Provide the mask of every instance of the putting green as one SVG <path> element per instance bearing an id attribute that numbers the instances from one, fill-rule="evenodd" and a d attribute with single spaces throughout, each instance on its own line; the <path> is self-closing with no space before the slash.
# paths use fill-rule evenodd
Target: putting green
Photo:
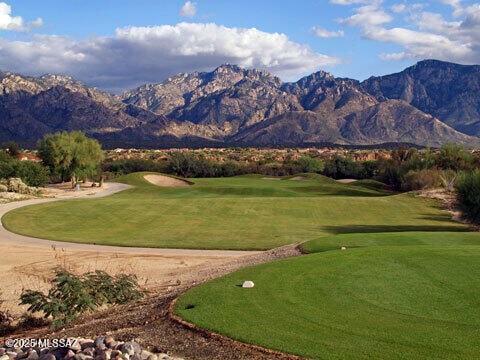
<path id="1" fill-rule="evenodd" d="M 338 236 L 338 243 L 331 238 L 326 242 L 338 249 L 338 244 L 346 244 L 363 247 L 321 252 L 244 269 L 191 290 L 182 296 L 176 304 L 176 312 L 183 318 L 200 326 L 242 341 L 316 359 L 477 359 L 480 349 L 480 233 L 438 233 L 440 241 L 432 234 L 407 232 L 400 234 L 353 234 Z M 244 289 L 238 286 L 245 280 L 253 280 L 255 285 L 254 289 Z M 315 246 L 323 242 L 320 238 Z"/>
<path id="2" fill-rule="evenodd" d="M 188 187 L 166 188 L 156 186 L 144 181 L 142 172 L 124 177 L 121 181 L 134 185 L 135 188 L 105 198 L 62 201 L 20 208 L 5 215 L 1 220 L 8 230 L 25 235 L 61 241 L 127 246 L 220 249 L 267 249 L 291 243 L 310 240 L 319 236 L 347 232 L 466 230 L 465 226 L 448 221 L 450 215 L 434 206 L 435 202 L 422 198 L 415 198 L 409 194 L 393 195 L 380 189 L 375 182 L 363 182 L 353 185 L 342 184 L 318 175 L 307 175 L 302 181 L 265 179 L 260 176 L 251 176 L 211 179 L 192 179 L 195 184 Z"/>

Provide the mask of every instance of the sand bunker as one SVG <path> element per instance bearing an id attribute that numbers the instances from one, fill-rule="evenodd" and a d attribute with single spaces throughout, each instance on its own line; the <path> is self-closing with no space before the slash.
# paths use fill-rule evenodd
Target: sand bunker
<path id="1" fill-rule="evenodd" d="M 337 182 L 347 184 L 352 183 L 358 181 L 355 179 L 338 179 Z"/>
<path id="2" fill-rule="evenodd" d="M 298 181 L 302 181 L 307 179 L 303 176 L 296 176 L 291 178 L 288 180 Z"/>
<path id="3" fill-rule="evenodd" d="M 171 177 L 161 175 L 157 175 L 151 174 L 150 175 L 146 175 L 145 174 L 144 179 L 153 184 L 157 186 L 166 187 L 177 187 L 188 186 L 192 185 L 189 182 Z"/>

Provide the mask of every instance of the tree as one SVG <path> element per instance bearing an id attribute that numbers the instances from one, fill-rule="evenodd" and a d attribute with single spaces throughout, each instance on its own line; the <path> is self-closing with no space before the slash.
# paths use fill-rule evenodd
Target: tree
<path id="1" fill-rule="evenodd" d="M 468 152 L 464 147 L 460 145 L 450 144 L 447 143 L 442 146 L 436 158 L 436 165 L 442 169 L 447 170 L 447 169 L 456 170 L 471 170 L 473 166 L 474 160 L 473 155 Z"/>
<path id="2" fill-rule="evenodd" d="M 319 159 L 305 156 L 298 159 L 297 162 L 300 167 L 300 172 L 321 173 L 324 169 L 324 163 Z"/>
<path id="3" fill-rule="evenodd" d="M 88 177 L 93 176 L 98 172 L 99 166 L 103 158 L 103 153 L 100 145 L 97 140 L 88 138 L 81 132 L 76 131 L 72 132 L 59 132 L 47 135 L 38 143 L 38 154 L 44 163 L 50 170 L 51 176 L 62 181 L 67 181 L 71 180 L 73 185 L 77 179 L 84 179 Z"/>
<path id="4" fill-rule="evenodd" d="M 20 149 L 17 143 L 13 141 L 8 141 L 8 142 L 3 144 L 2 147 L 8 155 L 13 158 L 17 158 L 20 154 Z"/>

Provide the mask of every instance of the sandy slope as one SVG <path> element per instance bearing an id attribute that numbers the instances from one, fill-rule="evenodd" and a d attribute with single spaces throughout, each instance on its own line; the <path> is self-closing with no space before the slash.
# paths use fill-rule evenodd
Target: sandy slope
<path id="1" fill-rule="evenodd" d="M 153 184 L 158 186 L 165 187 L 179 187 L 188 186 L 192 185 L 189 182 L 179 179 L 171 177 L 160 175 L 153 174 L 149 174 L 144 176 L 144 179 Z"/>

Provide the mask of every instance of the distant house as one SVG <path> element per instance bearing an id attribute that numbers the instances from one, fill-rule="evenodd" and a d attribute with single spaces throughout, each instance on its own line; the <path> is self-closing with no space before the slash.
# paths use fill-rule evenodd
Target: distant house
<path id="1" fill-rule="evenodd" d="M 18 155 L 17 159 L 20 161 L 26 161 L 41 162 L 42 160 L 38 157 L 32 154 L 24 153 L 19 155 Z"/>

